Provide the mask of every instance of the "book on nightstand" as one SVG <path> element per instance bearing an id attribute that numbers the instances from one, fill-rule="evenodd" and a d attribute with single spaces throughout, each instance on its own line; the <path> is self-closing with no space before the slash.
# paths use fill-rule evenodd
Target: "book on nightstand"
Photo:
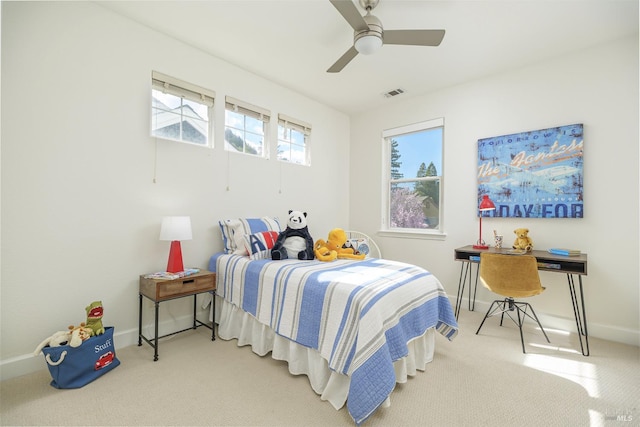
<path id="1" fill-rule="evenodd" d="M 551 254 L 557 255 L 572 256 L 576 256 L 581 254 L 581 251 L 576 249 L 556 248 L 552 248 L 547 251 Z"/>
<path id="2" fill-rule="evenodd" d="M 180 278 L 188 276 L 194 274 L 198 273 L 200 270 L 196 268 L 188 268 L 183 271 L 179 272 L 172 273 L 168 272 L 159 272 L 148 274 L 144 276 L 145 278 L 156 279 L 160 279 L 171 280 Z"/>

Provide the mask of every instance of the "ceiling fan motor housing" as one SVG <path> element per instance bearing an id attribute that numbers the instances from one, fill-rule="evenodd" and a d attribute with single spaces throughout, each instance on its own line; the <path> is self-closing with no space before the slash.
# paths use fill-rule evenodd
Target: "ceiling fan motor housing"
<path id="1" fill-rule="evenodd" d="M 359 3 L 362 8 L 369 11 L 376 7 L 379 1 L 380 0 L 359 0 Z"/>

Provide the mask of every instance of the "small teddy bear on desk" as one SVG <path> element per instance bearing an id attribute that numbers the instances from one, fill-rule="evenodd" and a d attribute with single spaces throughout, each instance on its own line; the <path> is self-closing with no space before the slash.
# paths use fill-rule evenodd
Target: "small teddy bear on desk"
<path id="1" fill-rule="evenodd" d="M 514 249 L 518 249 L 523 250 L 528 252 L 533 249 L 533 244 L 532 240 L 528 235 L 529 229 L 525 228 L 518 228 L 513 231 L 517 236 L 512 247 Z"/>

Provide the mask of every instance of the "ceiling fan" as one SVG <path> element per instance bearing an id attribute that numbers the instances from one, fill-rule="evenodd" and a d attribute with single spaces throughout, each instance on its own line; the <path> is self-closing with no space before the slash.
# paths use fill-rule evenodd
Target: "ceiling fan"
<path id="1" fill-rule="evenodd" d="M 340 71 L 359 53 L 367 55 L 375 52 L 384 44 L 431 46 L 439 46 L 445 34 L 445 30 L 384 30 L 381 21 L 370 12 L 378 5 L 379 0 L 358 0 L 361 7 L 366 10 L 366 15 L 362 16 L 355 5 L 351 0 L 329 0 L 354 30 L 354 45 L 342 55 L 326 72 L 335 73 Z"/>

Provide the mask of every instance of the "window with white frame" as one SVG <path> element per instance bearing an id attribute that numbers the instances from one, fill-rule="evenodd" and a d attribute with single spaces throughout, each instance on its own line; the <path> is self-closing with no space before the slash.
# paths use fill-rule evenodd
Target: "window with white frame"
<path id="1" fill-rule="evenodd" d="M 225 106 L 225 149 L 229 151 L 243 153 L 263 157 L 268 157 L 267 143 L 268 127 L 270 119 L 270 111 L 227 96 Z"/>
<path id="2" fill-rule="evenodd" d="M 383 213 L 383 229 L 390 231 L 418 232 L 428 234 L 439 234 L 443 232 L 442 226 L 443 208 L 442 204 L 444 119 L 436 119 L 383 131 L 385 178 L 383 190 L 386 202 Z"/>
<path id="3" fill-rule="evenodd" d="M 311 133 L 311 125 L 297 119 L 282 114 L 278 114 L 278 132 L 277 155 L 277 159 L 283 161 L 303 165 L 310 165 L 309 145 L 309 141 Z"/>
<path id="4" fill-rule="evenodd" d="M 204 146 L 213 146 L 211 135 L 213 135 L 212 128 L 212 120 L 215 92 L 191 84 L 157 72 L 152 71 L 152 113 L 151 136 Z"/>

